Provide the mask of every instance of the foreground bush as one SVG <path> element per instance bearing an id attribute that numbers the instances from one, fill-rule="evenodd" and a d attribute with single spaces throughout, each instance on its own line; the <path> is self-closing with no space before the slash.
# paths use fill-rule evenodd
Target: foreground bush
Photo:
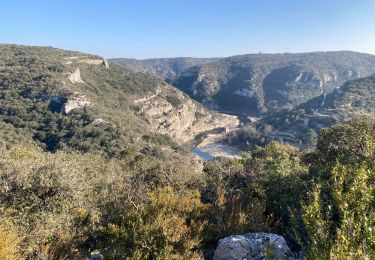
<path id="1" fill-rule="evenodd" d="M 273 142 L 263 148 L 259 148 L 248 157 L 240 160 L 232 160 L 223 165 L 219 163 L 207 163 L 205 170 L 207 175 L 206 186 L 203 195 L 213 205 L 210 232 L 214 241 L 228 235 L 250 232 L 268 231 L 278 233 L 291 238 L 295 238 L 296 221 L 300 221 L 300 201 L 304 195 L 307 169 L 301 160 L 301 154 L 298 149 L 290 145 Z"/>
<path id="2" fill-rule="evenodd" d="M 0 257 L 17 258 L 17 249 L 25 259 L 82 259 L 97 249 L 107 258 L 124 257 L 135 259 L 201 259 L 203 249 L 213 248 L 218 240 L 228 235 L 260 231 L 280 234 L 296 245 L 293 249 L 303 250 L 307 259 L 375 259 L 375 120 L 366 118 L 323 130 L 319 136 L 317 150 L 304 154 L 292 146 L 274 142 L 263 148 L 259 148 L 241 159 L 206 162 L 204 170 L 204 177 L 186 172 L 176 165 L 158 161 L 136 151 L 125 154 L 122 159 L 110 159 L 101 155 L 60 152 L 53 154 L 17 146 L 3 152 L 0 157 L 0 220 L 7 219 L 12 225 L 0 225 Z M 18 237 L 22 237 L 22 247 L 19 243 Z"/>
<path id="3" fill-rule="evenodd" d="M 0 225 L 0 259 L 12 260 L 15 259 L 20 259 L 19 251 L 19 247 L 21 239 L 19 238 L 15 232 L 8 227 L 4 225 Z"/>
<path id="4" fill-rule="evenodd" d="M 126 257 L 131 257 L 135 259 L 199 259 L 200 255 L 197 251 L 200 245 L 204 223 L 202 219 L 206 206 L 200 202 L 200 193 L 193 193 L 189 195 L 183 196 L 176 195 L 171 188 L 162 188 L 150 193 L 146 203 L 138 205 L 128 200 L 124 214 L 113 219 L 115 222 L 110 223 L 100 228 L 98 236 L 103 238 L 99 247 L 101 251 L 109 257 L 119 256 Z"/>
<path id="5" fill-rule="evenodd" d="M 311 164 L 309 173 L 317 180 L 310 194 L 310 201 L 304 206 L 303 217 L 308 233 L 309 242 L 305 248 L 306 256 L 311 259 L 375 259 L 375 253 L 375 141 L 375 122 L 371 118 L 353 121 L 347 125 L 337 126 L 324 130 L 318 138 L 318 150 L 308 156 Z"/>

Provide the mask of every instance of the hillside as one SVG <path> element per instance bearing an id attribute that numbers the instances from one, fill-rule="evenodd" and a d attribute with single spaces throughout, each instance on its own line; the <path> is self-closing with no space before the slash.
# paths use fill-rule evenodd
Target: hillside
<path id="1" fill-rule="evenodd" d="M 325 96 L 321 96 L 313 99 L 306 103 L 299 106 L 304 109 L 308 109 L 319 108 L 319 110 L 328 113 L 333 110 L 340 111 L 345 111 L 350 114 L 351 113 L 362 112 L 364 113 L 375 114 L 375 74 L 371 76 L 345 82 L 344 86 L 337 87 L 334 91 L 330 93 Z"/>
<path id="2" fill-rule="evenodd" d="M 230 57 L 213 62 L 189 68 L 171 83 L 195 99 L 210 107 L 239 114 L 258 115 L 292 108 L 320 95 L 329 93 L 349 80 L 367 76 L 375 72 L 375 56 L 367 54 L 345 51 L 338 52 L 318 52 L 293 54 L 289 53 L 281 54 L 257 54 L 243 55 Z"/>
<path id="3" fill-rule="evenodd" d="M 11 128 L 23 129 L 32 136 L 34 141 L 49 151 L 65 148 L 72 148 L 85 151 L 98 150 L 108 153 L 120 153 L 126 146 L 139 145 L 150 142 L 157 145 L 164 142 L 181 144 L 193 139 L 199 133 L 221 126 L 221 122 L 226 121 L 225 116 L 210 113 L 199 104 L 193 101 L 186 95 L 156 77 L 141 74 L 112 63 L 110 64 L 102 58 L 97 56 L 51 48 L 8 45 L 0 45 L 0 52 L 0 106 L 0 121 L 6 123 Z"/>
<path id="4" fill-rule="evenodd" d="M 314 98 L 300 105 L 294 109 L 287 111 L 286 110 L 270 114 L 261 119 L 256 122 L 249 124 L 231 136 L 226 137 L 228 142 L 234 145 L 238 145 L 243 149 L 250 149 L 254 148 L 254 144 L 263 145 L 272 140 L 276 140 L 293 144 L 302 148 L 309 148 L 314 146 L 320 129 L 329 127 L 333 125 L 346 122 L 354 118 L 366 116 L 375 117 L 375 75 L 370 76 L 349 81 L 338 87 L 331 93 Z"/>
<path id="5" fill-rule="evenodd" d="M 180 75 L 184 71 L 189 68 L 194 66 L 201 65 L 218 60 L 220 58 L 200 58 L 180 57 L 175 58 L 166 58 L 146 59 L 142 60 L 134 59 L 121 58 L 111 59 L 111 61 L 122 65 L 127 68 L 131 69 L 135 71 L 153 75 L 160 77 L 164 79 L 168 82 L 170 82 Z"/>
<path id="6" fill-rule="evenodd" d="M 296 147 L 276 142 L 266 143 L 275 139 L 300 145 L 300 140 L 307 135 L 302 131 L 335 123 L 336 114 L 328 115 L 322 113 L 338 111 L 344 107 L 346 111 L 373 113 L 374 76 L 349 82 L 325 97 L 318 110 L 306 108 L 316 106 L 318 99 L 302 104 L 297 109 L 273 113 L 240 128 L 253 139 L 241 140 L 242 144 L 251 143 L 253 152 L 227 160 L 222 158 L 210 161 L 198 160 L 187 147 L 207 136 L 209 141 L 236 133 L 238 117 L 212 113 L 180 91 L 156 77 L 132 71 L 98 56 L 44 47 L 32 47 L 0 44 L 0 259 L 7 259 L 160 259 L 212 259 L 217 243 L 227 236 L 252 232 L 257 236 L 268 232 L 288 241 L 288 245 L 284 243 L 289 259 L 301 259 L 300 255 L 312 255 L 311 259 L 338 253 L 372 259 L 375 254 L 371 227 L 375 221 L 373 176 L 374 162 L 374 118 L 362 118 L 321 131 L 315 151 L 302 152 Z M 339 235 L 350 233 L 356 235 L 348 238 Z M 322 122 L 328 118 L 334 120 L 328 124 Z M 267 248 L 258 254 L 265 256 Z M 300 129 L 301 121 L 306 127 Z M 258 144 L 266 147 L 254 147 Z"/>

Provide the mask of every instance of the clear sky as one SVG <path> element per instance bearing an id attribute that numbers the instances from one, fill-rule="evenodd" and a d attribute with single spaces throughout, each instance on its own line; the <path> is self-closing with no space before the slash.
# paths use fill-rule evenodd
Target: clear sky
<path id="1" fill-rule="evenodd" d="M 299 52 L 324 50 L 351 50 L 371 53 L 375 54 L 375 0 L 43 0 L 1 0 L 0 17 L 0 42 L 33 45 L 45 45 L 97 54 L 107 57 L 126 57 L 139 58 L 184 56 L 203 57 L 212 57 L 261 52 Z"/>

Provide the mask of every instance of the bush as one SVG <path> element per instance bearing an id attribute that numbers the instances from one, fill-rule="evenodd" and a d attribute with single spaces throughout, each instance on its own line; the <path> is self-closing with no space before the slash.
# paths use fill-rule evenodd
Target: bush
<path id="1" fill-rule="evenodd" d="M 14 231 L 9 228 L 9 226 L 1 225 L 0 226 L 0 259 L 8 259 L 6 260 L 20 259 L 19 250 L 19 248 L 21 240 Z"/>
<path id="2" fill-rule="evenodd" d="M 308 232 L 308 243 L 305 248 L 306 256 L 312 259 L 318 258 L 351 259 L 375 259 L 375 253 L 375 171 L 375 121 L 371 119 L 353 120 L 350 124 L 332 127 L 323 131 L 319 137 L 317 151 L 307 156 L 310 163 L 310 173 L 316 180 L 308 202 L 303 208 L 303 219 Z"/>
<path id="3" fill-rule="evenodd" d="M 126 202 L 125 211 L 120 217 L 112 216 L 115 222 L 111 221 L 99 229 L 99 235 L 102 239 L 99 247 L 102 252 L 110 257 L 131 257 L 135 259 L 200 259 L 200 254 L 197 250 L 200 245 L 204 223 L 202 217 L 205 211 L 205 205 L 201 203 L 199 193 L 194 193 L 184 196 L 175 195 L 171 188 L 162 188 L 150 193 L 147 201 L 143 204 L 135 204 L 130 198 Z"/>
<path id="4" fill-rule="evenodd" d="M 173 95 L 168 95 L 170 96 L 166 96 L 166 100 L 170 103 L 171 103 L 173 107 L 179 107 L 182 103 L 182 102 L 177 96 Z"/>

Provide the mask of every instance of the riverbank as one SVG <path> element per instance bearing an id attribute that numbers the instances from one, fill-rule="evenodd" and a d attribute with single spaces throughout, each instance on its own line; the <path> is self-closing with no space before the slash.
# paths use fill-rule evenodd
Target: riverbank
<path id="1" fill-rule="evenodd" d="M 225 124 L 226 130 L 224 133 L 212 134 L 208 134 L 206 138 L 194 149 L 194 153 L 203 158 L 206 159 L 210 156 L 213 158 L 216 157 L 240 158 L 240 152 L 236 148 L 226 144 L 222 143 L 223 140 L 226 134 L 237 130 L 239 126 L 240 122 L 237 116 L 223 114 L 226 118 Z M 201 156 L 200 154 L 204 154 L 206 156 Z"/>

